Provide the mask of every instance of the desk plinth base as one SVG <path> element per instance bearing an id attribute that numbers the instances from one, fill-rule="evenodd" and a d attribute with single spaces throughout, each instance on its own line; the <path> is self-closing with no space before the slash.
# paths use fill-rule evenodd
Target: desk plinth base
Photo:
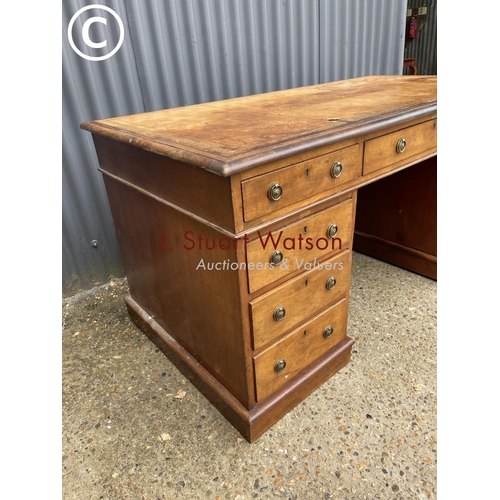
<path id="1" fill-rule="evenodd" d="M 320 358 L 273 395 L 250 409 L 246 408 L 226 389 L 193 357 L 153 319 L 129 296 L 125 300 L 129 314 L 132 320 L 188 379 L 249 442 L 253 442 L 287 413 L 302 401 L 311 393 L 347 364 L 350 360 L 351 350 L 354 340 L 348 337 L 333 349 Z"/>

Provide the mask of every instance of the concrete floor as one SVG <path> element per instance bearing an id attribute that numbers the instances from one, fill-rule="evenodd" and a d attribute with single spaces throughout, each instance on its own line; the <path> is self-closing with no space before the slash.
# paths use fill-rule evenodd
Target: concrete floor
<path id="1" fill-rule="evenodd" d="M 128 291 L 125 280 L 113 282 L 90 293 L 68 299 L 63 302 L 63 499 L 74 499 L 232 499 L 273 498 L 296 499 L 436 499 L 436 282 L 359 254 L 354 254 L 348 332 L 356 341 L 350 363 L 251 445 L 237 432 L 129 320 L 123 300 Z"/>

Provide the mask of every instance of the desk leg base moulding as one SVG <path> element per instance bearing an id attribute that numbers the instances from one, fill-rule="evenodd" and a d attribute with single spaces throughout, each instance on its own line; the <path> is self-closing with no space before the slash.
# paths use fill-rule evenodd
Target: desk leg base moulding
<path id="1" fill-rule="evenodd" d="M 126 297 L 125 301 L 131 319 L 188 379 L 249 442 L 253 442 L 311 393 L 329 379 L 350 361 L 352 347 L 354 340 L 348 337 L 306 369 L 289 384 L 276 392 L 270 397 L 248 410 L 199 363 L 130 297 Z"/>

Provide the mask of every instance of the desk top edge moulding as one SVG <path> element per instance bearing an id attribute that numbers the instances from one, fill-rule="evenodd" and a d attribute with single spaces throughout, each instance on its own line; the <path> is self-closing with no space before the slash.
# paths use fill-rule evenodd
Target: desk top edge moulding
<path id="1" fill-rule="evenodd" d="M 368 76 L 204 103 L 107 119 L 85 122 L 80 127 L 93 133 L 119 141 L 205 169 L 222 176 L 227 176 L 300 152 L 378 130 L 387 126 L 434 113 L 437 109 L 437 76 Z M 227 136 L 228 127 L 233 133 Z"/>
<path id="2" fill-rule="evenodd" d="M 435 216 L 429 198 L 437 153 L 437 88 L 435 76 L 371 76 L 83 123 L 80 127 L 92 133 L 131 293 L 125 300 L 131 319 L 250 443 L 255 440 L 350 361 L 353 342 L 347 332 L 352 251 L 358 241 L 382 255 L 396 256 L 396 264 L 432 277 L 437 261 L 431 221 Z M 378 206 L 382 197 L 392 199 L 391 191 L 398 193 L 406 202 L 403 221 L 397 201 Z M 382 183 L 406 172 L 414 172 L 404 182 L 412 192 L 407 197 L 398 182 Z M 383 224 L 372 233 L 371 213 L 384 209 Z M 360 226 L 355 228 L 357 208 L 360 214 Z M 381 195 L 370 187 L 382 185 Z"/>

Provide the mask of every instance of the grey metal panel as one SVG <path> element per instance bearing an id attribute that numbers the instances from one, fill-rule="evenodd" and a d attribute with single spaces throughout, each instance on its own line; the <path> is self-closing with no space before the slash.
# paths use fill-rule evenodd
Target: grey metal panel
<path id="1" fill-rule="evenodd" d="M 406 9 L 405 3 L 400 0 L 320 0 L 320 81 L 324 82 L 370 75 L 393 74 L 401 74 L 403 61 L 404 25 Z"/>
<path id="2" fill-rule="evenodd" d="M 427 7 L 427 21 L 418 32 L 417 37 L 409 42 L 405 48 L 404 53 L 404 58 L 416 58 L 416 65 L 418 74 L 425 75 L 437 75 L 437 0 L 408 0 L 408 8 Z"/>
<path id="3" fill-rule="evenodd" d="M 71 17 L 90 0 L 64 0 L 63 5 L 63 288 L 66 295 L 104 282 L 112 275 L 123 275 L 121 258 L 97 160 L 90 134 L 78 128 L 82 121 L 198 103 L 372 74 L 398 73 L 402 64 L 405 5 L 399 0 L 103 0 L 101 4 L 114 9 L 123 20 L 125 31 L 123 47 L 112 57 L 104 61 L 87 61 L 78 56 L 69 46 L 66 31 Z M 111 21 L 106 28 L 95 25 L 93 35 L 96 40 L 105 35 L 112 41 L 117 39 L 118 34 Z M 81 36 L 82 19 L 74 27 L 75 36 Z M 96 249 L 89 244 L 93 239 L 100 243 Z M 93 55 L 100 55 L 99 49 L 89 49 Z"/>
<path id="4" fill-rule="evenodd" d="M 133 0 L 127 3 L 131 30 L 146 107 L 150 110 L 211 101 L 312 84 L 318 81 L 319 32 L 318 27 L 318 4 L 316 0 L 293 0 L 279 1 L 257 0 L 172 0 L 168 2 L 157 0 L 148 1 L 146 10 L 143 0 Z"/>
<path id="5" fill-rule="evenodd" d="M 63 162 L 62 166 L 63 184 L 62 200 L 63 232 L 63 291 L 68 294 L 91 287 L 96 284 L 107 280 L 110 274 L 123 274 L 119 249 L 101 174 L 97 171 L 98 163 L 91 135 L 78 127 L 82 121 L 145 111 L 130 36 L 127 32 L 126 12 L 122 1 L 109 1 L 105 4 L 114 9 L 124 21 L 125 35 L 123 46 L 112 58 L 102 61 L 89 61 L 82 58 L 71 49 L 67 37 L 67 28 L 72 15 L 90 3 L 83 0 L 66 0 L 63 4 L 63 128 Z M 76 38 L 81 31 L 82 18 L 75 25 L 75 43 L 81 43 Z M 99 246 L 93 249 L 90 242 L 97 239 Z"/>

